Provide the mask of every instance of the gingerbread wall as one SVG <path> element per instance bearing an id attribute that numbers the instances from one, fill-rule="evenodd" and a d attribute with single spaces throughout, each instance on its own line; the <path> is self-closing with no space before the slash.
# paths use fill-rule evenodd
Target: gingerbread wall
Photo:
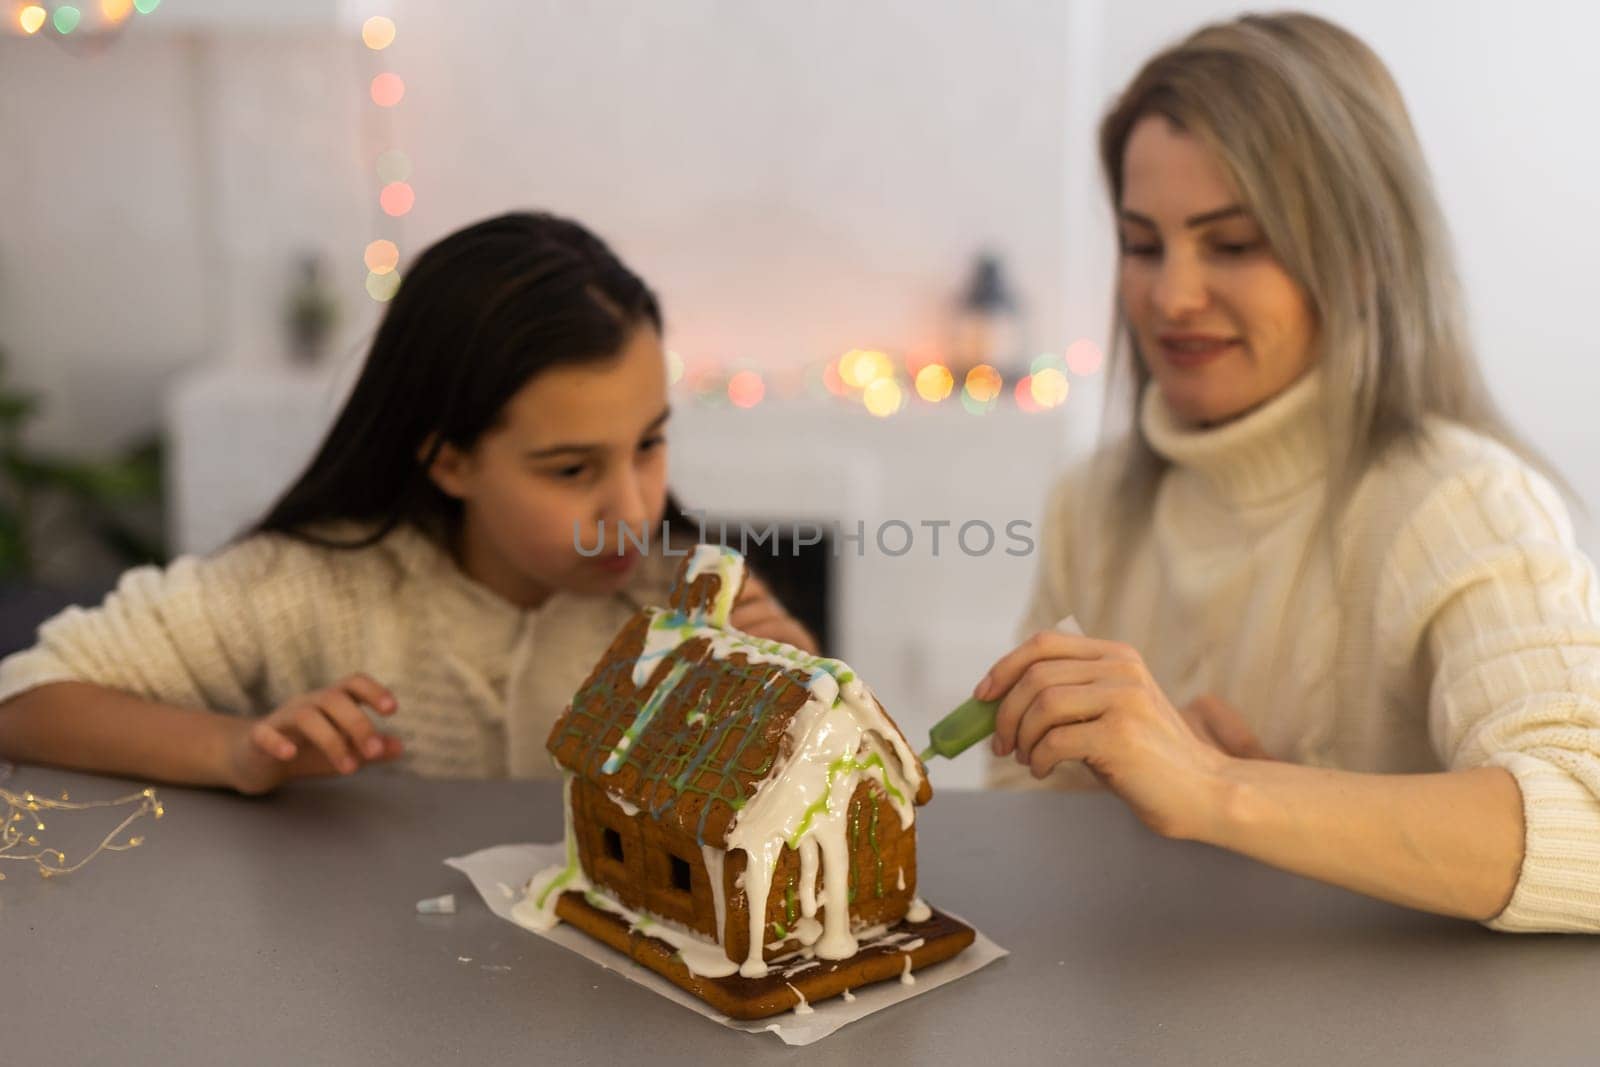
<path id="1" fill-rule="evenodd" d="M 715 905 L 701 848 L 693 839 L 642 814 L 629 815 L 598 786 L 579 778 L 572 783 L 573 823 L 581 865 L 591 881 L 609 890 L 628 907 L 667 918 L 709 937 L 715 937 Z M 898 813 L 875 782 L 862 782 L 852 796 L 848 814 L 851 851 L 850 909 L 853 926 L 897 922 L 906 912 L 916 888 L 915 828 L 901 829 Z M 770 959 L 799 947 L 790 935 L 798 918 L 799 856 L 786 847 L 780 856 L 767 906 L 767 943 L 782 942 L 779 948 L 763 948 L 764 957 Z M 724 945 L 730 959 L 743 960 L 748 955 L 748 905 L 737 883 L 744 870 L 744 852 L 736 851 L 727 857 L 723 874 L 726 908 Z"/>

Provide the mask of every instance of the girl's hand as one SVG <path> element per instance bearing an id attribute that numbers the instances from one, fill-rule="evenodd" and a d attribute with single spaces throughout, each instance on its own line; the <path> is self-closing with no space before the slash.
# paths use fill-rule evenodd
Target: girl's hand
<path id="1" fill-rule="evenodd" d="M 361 709 L 361 704 L 384 716 L 393 715 L 397 705 L 390 691 L 363 673 L 349 676 L 328 687 L 294 698 L 262 718 L 243 721 L 229 742 L 228 763 L 230 783 L 242 794 L 266 793 L 291 778 L 352 773 L 366 763 L 392 760 L 402 754 L 400 739 L 379 733 Z"/>
<path id="2" fill-rule="evenodd" d="M 974 693 L 980 699 L 1001 699 L 992 747 L 997 755 L 1012 753 L 1040 779 L 1065 760 L 1082 760 L 1108 788 L 1124 800 L 1147 826 L 1167 837 L 1198 837 L 1219 798 L 1223 771 L 1233 757 L 1202 740 L 1156 684 L 1138 653 L 1126 645 L 1048 631 L 1037 634 L 997 662 Z"/>
<path id="3" fill-rule="evenodd" d="M 743 588 L 730 614 L 729 625 L 753 636 L 779 641 L 796 646 L 813 655 L 819 654 L 816 639 L 802 624 L 788 613 L 765 585 L 752 573 L 747 573 Z"/>

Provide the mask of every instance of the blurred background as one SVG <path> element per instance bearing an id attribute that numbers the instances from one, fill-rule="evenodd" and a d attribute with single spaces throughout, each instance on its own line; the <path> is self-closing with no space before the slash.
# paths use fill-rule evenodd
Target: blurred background
<path id="1" fill-rule="evenodd" d="M 223 545 L 297 473 L 333 414 L 409 258 L 433 239 L 484 215 L 533 206 L 577 217 L 605 237 L 663 297 L 674 381 L 673 483 L 687 504 L 720 519 L 865 529 L 864 552 L 826 536 L 784 564 L 782 575 L 834 653 L 856 665 L 913 736 L 959 700 L 1012 636 L 1034 560 L 1007 554 L 1006 522 L 1035 521 L 1051 475 L 1097 440 L 1114 247 L 1093 154 L 1099 113 L 1150 51 L 1238 6 L 1194 0 L 901 0 L 567 0 L 82 0 L 0 5 L 0 653 L 30 642 L 37 622 L 67 602 L 98 600 L 123 567 Z M 1594 404 L 1600 393 L 1600 334 L 1593 323 L 1596 146 L 1588 68 L 1600 10 L 1585 4 L 1349 1 L 1304 4 L 1362 34 L 1393 68 L 1410 104 L 1456 236 L 1486 375 L 1510 418 L 1571 480 L 1586 507 L 1600 506 Z M 949 768 L 952 785 L 977 782 L 976 759 Z M 929 523 L 949 522 L 934 553 Z"/>

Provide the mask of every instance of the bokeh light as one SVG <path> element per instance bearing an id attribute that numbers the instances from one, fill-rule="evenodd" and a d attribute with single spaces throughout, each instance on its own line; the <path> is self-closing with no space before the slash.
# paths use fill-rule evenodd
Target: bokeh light
<path id="1" fill-rule="evenodd" d="M 1066 366 L 1077 376 L 1090 376 L 1098 372 L 1103 364 L 1103 353 L 1095 343 L 1087 339 L 1081 339 L 1071 343 L 1067 348 L 1065 358 Z"/>
<path id="2" fill-rule="evenodd" d="M 395 40 L 396 28 L 394 22 L 385 16 L 373 16 L 366 20 L 362 28 L 362 39 L 367 48 L 377 51 L 387 47 Z"/>
<path id="3" fill-rule="evenodd" d="M 838 361 L 830 361 L 824 369 L 822 379 L 824 387 L 835 396 L 842 396 L 846 394 L 848 388 L 841 375 Z"/>
<path id="4" fill-rule="evenodd" d="M 936 351 L 928 347 L 924 347 L 914 350 L 908 351 L 904 358 L 904 363 L 907 373 L 914 381 L 917 375 L 925 368 L 939 362 L 939 355 Z"/>
<path id="5" fill-rule="evenodd" d="M 373 77 L 370 88 L 371 98 L 378 106 L 387 108 L 396 106 L 405 95 L 405 84 L 399 76 L 392 72 L 385 72 Z"/>
<path id="6" fill-rule="evenodd" d="M 81 20 L 81 12 L 76 6 L 64 5 L 55 9 L 53 17 L 53 24 L 57 32 L 63 35 L 71 34 L 78 26 Z"/>
<path id="7" fill-rule="evenodd" d="M 968 372 L 965 379 L 965 392 L 979 403 L 987 404 L 997 398 L 1003 387 L 1003 380 L 999 372 L 993 367 L 986 364 L 979 364 Z"/>
<path id="8" fill-rule="evenodd" d="M 383 187 L 380 193 L 380 206 L 389 216 L 398 217 L 406 214 L 414 207 L 415 195 L 410 185 L 404 182 L 393 182 Z"/>
<path id="9" fill-rule="evenodd" d="M 954 378 L 948 368 L 936 363 L 925 366 L 917 372 L 914 382 L 915 389 L 919 397 L 930 403 L 937 403 L 947 398 L 954 387 Z"/>
<path id="10" fill-rule="evenodd" d="M 403 151 L 391 149 L 379 154 L 376 164 L 376 172 L 379 180 L 385 184 L 408 181 L 411 176 L 411 163 L 408 156 Z"/>
<path id="11" fill-rule="evenodd" d="M 100 6 L 103 18 L 108 22 L 114 25 L 126 20 L 133 11 L 133 0 L 101 0 Z"/>
<path id="12" fill-rule="evenodd" d="M 400 286 L 401 276 L 396 270 L 385 273 L 369 273 L 366 280 L 366 288 L 369 295 L 373 300 L 380 302 L 387 302 L 394 296 Z"/>
<path id="13" fill-rule="evenodd" d="M 684 378 L 685 366 L 683 358 L 675 350 L 668 350 L 666 354 L 666 366 L 669 386 L 675 386 Z"/>
<path id="14" fill-rule="evenodd" d="M 992 398 L 987 401 L 977 399 L 964 387 L 959 397 L 961 404 L 969 414 L 982 416 L 990 412 L 996 406 L 996 401 Z"/>
<path id="15" fill-rule="evenodd" d="M 375 274 L 386 274 L 395 270 L 398 264 L 399 252 L 394 242 L 384 239 L 371 241 L 366 248 L 364 255 L 364 261 L 369 271 Z"/>
<path id="16" fill-rule="evenodd" d="M 1030 376 L 1029 380 L 1031 397 L 1041 409 L 1047 409 L 1059 406 L 1065 402 L 1070 392 L 1070 383 L 1064 373 L 1054 368 L 1048 368 Z"/>
<path id="17" fill-rule="evenodd" d="M 1061 355 L 1054 353 L 1045 353 L 1036 357 L 1030 364 L 1030 374 L 1037 374 L 1047 369 L 1066 370 L 1066 362 Z"/>
<path id="18" fill-rule="evenodd" d="M 1029 375 L 1022 378 L 1016 382 L 1014 389 L 1014 398 L 1020 410 L 1030 414 L 1035 413 L 1041 410 L 1041 406 L 1035 400 L 1032 392 L 1033 376 Z"/>
<path id="19" fill-rule="evenodd" d="M 851 350 L 840 360 L 839 373 L 844 383 L 854 388 L 864 389 L 876 381 L 893 375 L 893 363 L 884 352 L 873 350 Z"/>
<path id="20" fill-rule="evenodd" d="M 751 408 L 759 404 L 765 395 L 766 388 L 763 379 L 753 371 L 746 370 L 735 373 L 729 380 L 727 390 L 729 398 L 735 406 L 742 408 Z"/>
<path id="21" fill-rule="evenodd" d="M 862 400 L 867 410 L 875 416 L 886 417 L 894 414 L 899 411 L 904 402 L 904 394 L 900 386 L 892 376 L 884 376 L 870 382 L 864 390 Z"/>
<path id="22" fill-rule="evenodd" d="M 19 25 L 24 34 L 32 35 L 38 32 L 48 19 L 48 13 L 44 7 L 36 4 L 32 4 L 22 7 L 18 14 Z"/>
<path id="23" fill-rule="evenodd" d="M 134 8 L 141 14 L 150 14 L 159 7 L 161 0 L 134 0 Z"/>

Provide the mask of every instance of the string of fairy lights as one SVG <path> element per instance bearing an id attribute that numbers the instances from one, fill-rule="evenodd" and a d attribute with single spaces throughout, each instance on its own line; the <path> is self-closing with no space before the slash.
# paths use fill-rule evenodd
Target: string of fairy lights
<path id="1" fill-rule="evenodd" d="M 685 359 L 676 352 L 668 352 L 670 384 L 700 403 L 750 409 L 772 400 L 810 396 L 856 404 L 874 416 L 888 417 L 914 406 L 958 405 L 971 415 L 985 415 L 1008 403 L 1029 414 L 1061 407 L 1072 391 L 1072 379 L 1096 375 L 1104 361 L 1099 347 L 1085 338 L 1068 345 L 1063 352 L 1038 355 L 1023 372 L 1004 373 L 987 362 L 960 371 L 936 357 L 911 353 L 898 358 L 877 349 L 852 349 L 837 357 L 781 370 L 725 365 L 709 359 Z M 392 115 L 407 94 L 407 83 L 393 67 L 391 48 L 398 30 L 392 17 L 374 14 L 361 24 L 361 42 L 380 61 L 366 91 L 383 122 L 382 147 L 374 161 L 380 226 L 405 218 L 415 205 L 411 160 L 395 143 Z M 393 298 L 401 283 L 401 250 L 394 231 L 369 240 L 363 252 L 367 294 L 381 304 Z"/>
<path id="2" fill-rule="evenodd" d="M 384 146 L 376 155 L 374 167 L 380 225 L 392 225 L 409 214 L 415 203 L 415 191 L 411 184 L 412 164 L 407 154 L 395 145 L 393 114 L 405 96 L 407 87 L 401 75 L 392 69 L 390 47 L 395 41 L 397 28 L 393 18 L 375 14 L 362 22 L 361 39 L 366 48 L 380 60 L 380 70 L 368 81 L 367 94 L 382 121 Z M 368 241 L 363 253 L 363 262 L 367 270 L 365 288 L 371 299 L 382 304 L 392 299 L 400 286 L 401 276 L 399 269 L 401 254 L 395 231 Z"/>
<path id="3" fill-rule="evenodd" d="M 836 358 L 792 368 L 764 369 L 725 366 L 712 360 L 686 360 L 675 351 L 667 352 L 670 385 L 702 404 L 750 409 L 771 401 L 810 397 L 856 404 L 877 417 L 889 417 L 911 408 L 955 404 L 974 416 L 987 415 L 1006 403 L 1030 415 L 1064 406 L 1073 388 L 1073 381 L 1098 375 L 1105 361 L 1100 347 L 1089 339 L 1079 339 L 1060 352 L 1048 352 L 1035 357 L 1027 367 L 1007 374 L 985 362 L 961 371 L 937 357 L 913 353 L 898 357 L 876 349 L 853 349 Z"/>
<path id="4" fill-rule="evenodd" d="M 147 787 L 137 792 L 110 800 L 96 801 L 73 801 L 65 791 L 53 798 L 27 791 L 17 793 L 0 785 L 0 857 L 0 863 L 11 862 L 29 865 L 45 878 L 71 873 L 83 867 L 103 852 L 129 850 L 142 845 L 144 838 L 138 835 L 123 837 L 124 832 L 138 819 L 148 814 L 159 820 L 166 811 L 154 788 Z M 102 838 L 98 845 L 70 864 L 62 850 L 43 844 L 39 835 L 47 830 L 42 812 L 77 812 L 117 808 L 128 809 L 120 823 Z M 0 762 L 0 782 L 10 776 L 12 765 Z M 0 870 L 0 881 L 5 880 L 6 874 Z"/>
<path id="5" fill-rule="evenodd" d="M 149 15 L 159 7 L 161 0 L 80 0 L 74 3 L 50 3 L 32 2 L 13 4 L 14 25 L 26 36 L 69 38 L 76 34 L 104 33 L 118 30 L 134 15 Z"/>

